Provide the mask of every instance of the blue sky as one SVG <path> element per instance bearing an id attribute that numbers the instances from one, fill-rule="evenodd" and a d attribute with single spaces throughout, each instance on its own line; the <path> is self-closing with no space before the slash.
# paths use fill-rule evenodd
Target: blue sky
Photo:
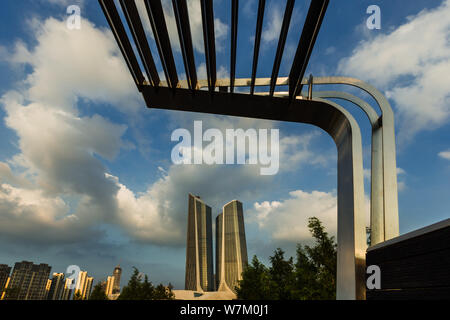
<path id="1" fill-rule="evenodd" d="M 233 199 L 240 199 L 244 205 L 249 256 L 256 255 L 264 260 L 280 245 L 292 256 L 296 243 L 311 242 L 306 226 L 308 216 L 318 216 L 333 235 L 336 231 L 336 148 L 331 138 L 320 129 L 305 125 L 147 109 L 132 81 L 97 1 L 55 0 L 1 1 L 0 21 L 0 262 L 11 265 L 20 260 L 49 263 L 55 272 L 63 272 L 68 265 L 77 264 L 99 280 L 106 277 L 119 262 L 124 269 L 124 278 L 128 279 L 133 265 L 148 274 L 153 282 L 172 282 L 176 288 L 184 288 L 186 212 L 188 191 L 200 195 L 212 208 L 214 219 L 224 204 Z M 331 1 L 307 71 L 315 76 L 336 75 L 356 77 L 373 84 L 387 96 L 394 110 L 396 123 L 400 234 L 449 218 L 450 197 L 450 77 L 450 1 L 355 1 Z M 170 156 L 175 143 L 169 140 L 173 130 L 179 128 L 192 130 L 194 120 L 202 120 L 205 128 L 280 129 L 280 172 L 274 176 L 261 176 L 256 165 L 173 165 Z M 257 77 L 270 77 L 285 1 L 267 1 Z M 239 21 L 237 77 L 250 77 L 257 2 L 241 0 Z M 230 13 L 229 0 L 214 1 L 217 39 L 217 64 L 219 77 L 226 77 L 229 66 Z M 287 75 L 310 1 L 297 1 L 279 76 Z M 198 74 L 205 76 L 198 0 L 189 2 Z M 358 121 L 362 130 L 364 169 L 370 169 L 370 127 L 363 113 L 351 105 L 340 102 Z M 184 73 L 170 2 L 166 1 L 165 9 L 179 74 Z M 66 8 L 72 4 L 81 5 L 82 30 L 68 30 Z M 381 7 L 381 30 L 370 30 L 366 27 L 367 7 L 375 3 Z M 365 194 L 370 195 L 370 183 L 365 179 Z M 157 51 L 152 43 L 154 57 Z"/>

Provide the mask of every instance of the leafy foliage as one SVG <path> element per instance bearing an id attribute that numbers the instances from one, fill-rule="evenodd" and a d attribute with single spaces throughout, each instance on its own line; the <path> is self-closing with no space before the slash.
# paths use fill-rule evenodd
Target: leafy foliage
<path id="1" fill-rule="evenodd" d="M 149 280 L 146 274 L 143 281 L 139 275 L 139 270 L 133 266 L 134 270 L 133 273 L 127 285 L 122 290 L 122 292 L 118 298 L 118 300 L 169 300 L 174 299 L 174 295 L 171 288 L 173 288 L 170 284 L 166 288 L 162 283 L 155 287 L 153 285 Z"/>
<path id="2" fill-rule="evenodd" d="M 328 300 L 335 299 L 336 285 L 336 276 L 337 246 L 333 237 L 329 237 L 322 224 L 318 218 L 313 217 L 308 220 L 308 227 L 315 240 L 315 245 L 312 247 L 298 244 L 296 252 L 296 261 L 294 262 L 292 257 L 286 260 L 284 257 L 285 252 L 279 248 L 274 251 L 274 255 L 269 258 L 271 265 L 269 269 L 259 262 L 258 258 L 254 255 L 252 262 L 244 271 L 242 275 L 242 279 L 236 289 L 237 295 L 239 299 L 251 300 L 259 299 L 266 300 L 287 300 L 291 299 L 302 300 Z"/>
<path id="3" fill-rule="evenodd" d="M 101 283 L 97 283 L 94 287 L 92 292 L 89 298 L 89 300 L 108 300 L 108 298 L 103 287 Z"/>

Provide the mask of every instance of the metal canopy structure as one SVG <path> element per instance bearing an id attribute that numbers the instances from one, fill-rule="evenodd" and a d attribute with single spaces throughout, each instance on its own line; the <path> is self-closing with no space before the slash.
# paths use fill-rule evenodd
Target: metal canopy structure
<path id="1" fill-rule="evenodd" d="M 337 299 L 365 299 L 365 258 L 366 246 L 362 149 L 360 130 L 356 121 L 346 109 L 328 99 L 332 98 L 350 101 L 362 109 L 367 115 L 372 128 L 371 209 L 371 231 L 372 245 L 398 236 L 398 216 L 394 121 L 392 109 L 384 96 L 373 87 L 357 79 L 339 77 L 303 78 L 330 0 L 312 0 L 299 39 L 288 77 L 279 77 L 279 72 L 294 7 L 295 0 L 287 0 L 272 71 L 270 78 L 256 78 L 265 6 L 265 0 L 259 0 L 255 33 L 251 78 L 241 79 L 236 78 L 237 45 L 239 14 L 239 0 L 230 0 L 231 12 L 230 27 L 231 33 L 229 78 L 217 80 L 213 0 L 200 0 L 207 79 L 198 79 L 196 68 L 187 0 L 172 0 L 172 4 L 186 76 L 186 81 L 178 77 L 161 0 L 118 0 L 138 55 L 134 53 L 132 44 L 122 21 L 114 0 L 98 0 L 137 87 L 149 108 L 153 108 L 306 123 L 320 127 L 334 139 L 338 152 L 338 230 Z M 356 87 L 370 94 L 377 103 L 381 112 L 381 116 L 366 102 L 355 96 L 345 92 L 313 91 L 313 85 L 342 84 Z M 166 81 L 160 79 L 138 9 L 135 1 L 143 1 L 153 34 L 153 39 L 155 43 Z M 257 86 L 269 87 L 269 92 L 254 92 Z M 236 87 L 249 87 L 249 93 L 236 92 Z M 289 87 L 287 92 L 276 89 L 280 87 Z M 302 92 L 303 86 L 308 86 L 308 93 Z"/>

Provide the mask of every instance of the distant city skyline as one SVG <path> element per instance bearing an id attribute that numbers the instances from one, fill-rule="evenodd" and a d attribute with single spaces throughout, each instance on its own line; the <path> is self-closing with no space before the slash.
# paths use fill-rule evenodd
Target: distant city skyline
<path id="1" fill-rule="evenodd" d="M 0 300 L 72 300 L 76 296 L 83 300 L 88 300 L 92 292 L 94 285 L 94 277 L 88 275 L 88 271 L 78 271 L 74 278 L 72 273 L 60 273 L 54 272 L 50 279 L 50 274 L 52 267 L 46 263 L 36 264 L 30 261 L 15 262 L 14 269 L 5 264 L 0 264 Z M 107 295 L 110 300 L 116 300 L 121 291 L 120 281 L 122 270 L 119 264 L 113 269 L 113 276 L 107 276 L 108 281 L 98 280 L 97 284 L 105 284 L 104 288 Z"/>

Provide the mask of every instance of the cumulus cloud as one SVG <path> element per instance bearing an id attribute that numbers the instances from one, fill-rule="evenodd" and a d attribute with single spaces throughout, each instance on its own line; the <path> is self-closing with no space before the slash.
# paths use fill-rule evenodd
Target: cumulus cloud
<path id="1" fill-rule="evenodd" d="M 54 5 L 64 6 L 67 7 L 71 5 L 80 5 L 80 6 L 84 5 L 84 1 L 86 0 L 40 0 L 41 2 L 46 3 L 46 2 L 51 4 Z"/>
<path id="2" fill-rule="evenodd" d="M 307 192 L 300 190 L 289 192 L 289 198 L 284 200 L 276 201 L 264 201 L 260 203 L 256 202 L 253 209 L 249 210 L 248 214 L 250 218 L 249 220 L 257 223 L 260 229 L 268 231 L 274 240 L 293 242 L 297 243 L 302 241 L 309 240 L 311 236 L 307 226 L 309 217 L 317 217 L 323 224 L 329 234 L 336 236 L 337 226 L 337 199 L 335 193 L 317 191 Z"/>
<path id="3" fill-rule="evenodd" d="M 351 56 L 341 60 L 338 67 L 339 73 L 361 78 L 373 84 L 384 91 L 388 98 L 395 102 L 396 110 L 399 117 L 399 140 L 407 142 L 419 131 L 434 129 L 446 123 L 450 115 L 450 79 L 448 75 L 450 71 L 450 44 L 448 40 L 450 36 L 450 0 L 446 0 L 438 7 L 431 10 L 424 10 L 414 16 L 408 17 L 408 21 L 388 34 L 382 34 L 369 40 L 363 41 L 355 48 Z"/>
<path id="4" fill-rule="evenodd" d="M 134 111 L 142 105 L 137 94 L 133 83 L 110 31 L 99 29 L 87 20 L 83 20 L 83 26 L 81 30 L 72 31 L 67 28 L 65 21 L 49 18 L 45 22 L 35 19 L 29 22 L 39 44 L 31 50 L 21 41 L 17 42 L 14 49 L 3 58 L 13 64 L 27 64 L 34 70 L 23 83 L 28 87 L 24 98 L 33 101 L 38 101 L 50 108 L 64 109 L 75 113 L 73 108 L 80 97 L 97 102 L 109 103 L 124 111 Z"/>
<path id="5" fill-rule="evenodd" d="M 255 202 L 253 208 L 247 211 L 248 222 L 257 224 L 260 230 L 268 232 L 273 240 L 285 243 L 302 243 L 311 241 L 311 235 L 307 226 L 309 217 L 317 217 L 322 223 L 328 233 L 332 236 L 337 236 L 337 197 L 335 191 L 329 192 L 325 192 L 316 190 L 309 192 L 301 190 L 296 190 L 289 193 L 289 198 L 273 201 Z M 366 194 L 365 199 L 365 222 L 368 227 L 370 224 L 370 199 Z"/>
<path id="6" fill-rule="evenodd" d="M 138 105 L 136 93 L 110 32 L 96 28 L 88 21 L 84 21 L 82 31 L 72 32 L 66 28 L 65 21 L 50 18 L 44 21 L 34 20 L 30 23 L 37 43 L 31 50 L 23 42 L 18 42 L 13 50 L 8 50 L 3 58 L 12 65 L 29 65 L 32 71 L 16 91 L 9 91 L 1 97 L 0 102 L 5 111 L 5 124 L 17 134 L 19 153 L 0 167 L 0 211 L 2 222 L 0 226 L 2 235 L 10 235 L 9 239 L 33 239 L 37 241 L 80 239 L 91 233 L 99 221 L 108 221 L 108 217 L 116 211 L 116 195 L 119 188 L 105 176 L 106 169 L 100 158 L 112 160 L 126 142 L 122 138 L 127 126 L 116 124 L 99 115 L 81 116 L 77 103 L 81 99 L 98 103 L 109 103 L 120 110 L 134 111 Z M 70 196 L 75 205 L 69 207 L 64 198 Z"/>
<path id="7" fill-rule="evenodd" d="M 194 49 L 200 53 L 204 53 L 202 18 L 200 0 L 188 0 L 187 3 L 192 39 Z M 162 0 L 164 14 L 171 44 L 176 51 L 181 51 L 178 32 L 174 13 L 171 1 L 167 0 Z M 228 32 L 228 25 L 216 17 L 214 20 L 216 50 L 221 51 L 224 47 L 224 40 L 226 40 Z M 153 36 L 144 1 L 142 0 L 137 0 L 136 4 L 141 18 L 144 23 L 145 30 L 152 38 Z"/>
<path id="8" fill-rule="evenodd" d="M 450 160 L 450 150 L 446 151 L 439 152 L 438 156 L 444 159 L 449 160 Z"/>
<path id="9" fill-rule="evenodd" d="M 87 20 L 83 20 L 83 28 L 75 32 L 67 29 L 65 21 L 51 18 L 44 21 L 35 19 L 30 23 L 36 43 L 32 48 L 19 40 L 13 48 L 2 48 L 4 60 L 12 66 L 28 66 L 30 71 L 16 90 L 5 93 L 0 99 L 5 112 L 4 124 L 16 133 L 19 152 L 5 162 L 0 162 L 0 233 L 10 240 L 35 242 L 76 242 L 99 234 L 98 228 L 104 224 L 115 225 L 133 240 L 160 245 L 184 245 L 185 235 L 187 193 L 199 194 L 214 208 L 218 209 L 227 201 L 236 198 L 247 201 L 270 189 L 274 177 L 260 175 L 260 166 L 229 165 L 202 165 L 158 167 L 160 178 L 149 186 L 145 192 L 137 193 L 108 171 L 103 160 L 113 161 L 128 142 L 123 139 L 128 125 L 113 122 L 105 116 L 83 114 L 78 102 L 85 101 L 95 104 L 108 104 L 126 114 L 139 113 L 140 99 L 110 31 L 97 28 Z M 302 136 L 282 136 L 280 140 L 280 159 L 285 164 L 279 170 L 289 170 L 307 163 L 320 164 L 323 159 L 315 157 L 310 150 L 310 142 L 320 135 L 318 131 Z M 273 128 L 276 123 L 262 120 L 213 116 L 204 116 L 209 128 L 217 128 L 223 132 L 229 128 Z M 171 115 L 172 125 L 191 124 L 200 115 Z M 218 74 L 227 73 L 223 67 Z"/>
<path id="10" fill-rule="evenodd" d="M 274 5 L 269 8 L 268 13 L 268 20 L 267 25 L 264 29 L 262 33 L 262 40 L 266 43 L 270 43 L 278 40 L 280 33 L 281 28 L 283 19 L 283 14 L 281 6 L 277 5 Z"/>

